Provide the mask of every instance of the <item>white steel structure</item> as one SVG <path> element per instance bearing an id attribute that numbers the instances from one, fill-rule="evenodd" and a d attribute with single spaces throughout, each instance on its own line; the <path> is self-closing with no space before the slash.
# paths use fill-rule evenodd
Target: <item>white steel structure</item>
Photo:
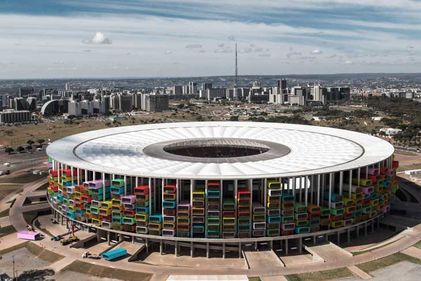
<path id="1" fill-rule="evenodd" d="M 164 244 L 174 246 L 176 255 L 180 246 L 190 247 L 192 256 L 194 248 L 205 247 L 209 256 L 209 249 L 221 250 L 225 258 L 225 251 L 238 250 L 241 256 L 242 245 L 249 243 L 269 243 L 271 248 L 283 248 L 288 255 L 288 240 L 298 241 L 298 251 L 302 251 L 302 239 L 335 236 L 338 244 L 342 233 L 350 240 L 351 232 L 358 236 L 361 229 L 367 231 L 367 224 L 374 225 L 384 213 L 388 212 L 390 200 L 397 187 L 395 176 L 397 162 L 393 160 L 394 147 L 384 140 L 361 133 L 324 127 L 275 123 L 245 122 L 186 122 L 143 125 L 112 128 L 73 135 L 54 142 L 46 149 L 51 162 L 49 197 L 55 215 L 72 221 L 84 227 L 107 233 L 107 241 L 111 235 L 128 236 L 146 243 L 158 241 L 162 253 Z"/>

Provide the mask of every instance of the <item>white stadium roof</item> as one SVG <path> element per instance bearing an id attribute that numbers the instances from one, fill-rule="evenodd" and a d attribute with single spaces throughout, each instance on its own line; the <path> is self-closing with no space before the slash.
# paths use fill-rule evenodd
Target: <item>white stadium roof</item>
<path id="1" fill-rule="evenodd" d="M 67 137 L 54 142 L 48 146 L 47 153 L 51 158 L 61 163 L 78 168 L 113 174 L 143 177 L 194 179 L 240 179 L 300 176 L 349 170 L 377 163 L 390 157 L 394 151 L 393 146 L 383 140 L 368 135 L 350 131 L 323 127 L 276 123 L 250 122 L 186 122 L 184 123 L 166 123 L 120 127 L 87 132 Z M 163 157 L 159 155 L 147 153 L 147 149 L 157 144 L 179 143 L 194 140 L 210 139 L 230 139 L 251 140 L 250 143 L 259 142 L 285 146 L 287 153 L 280 153 L 278 157 L 271 155 L 271 151 L 247 158 L 226 158 L 229 162 L 219 162 L 217 158 L 199 160 L 195 158 L 190 161 L 188 157 L 178 156 Z"/>

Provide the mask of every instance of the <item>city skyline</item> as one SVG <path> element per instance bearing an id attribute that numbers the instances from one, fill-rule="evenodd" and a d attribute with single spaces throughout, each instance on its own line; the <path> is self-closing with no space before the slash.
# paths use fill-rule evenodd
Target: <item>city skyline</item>
<path id="1" fill-rule="evenodd" d="M 418 15 L 421 10 L 421 2 L 408 0 L 394 1 L 305 0 L 293 1 L 232 1 L 228 3 L 218 0 L 212 2 L 187 0 L 177 1 L 158 0 L 152 1 L 88 1 L 44 1 L 28 1 L 1 1 L 0 6 L 0 49 L 0 79 L 46 78 L 169 77 L 222 75 L 234 75 L 234 49 L 237 41 L 239 75 L 269 74 L 267 75 L 380 72 L 419 72 L 421 61 L 419 50 L 421 23 Z"/>

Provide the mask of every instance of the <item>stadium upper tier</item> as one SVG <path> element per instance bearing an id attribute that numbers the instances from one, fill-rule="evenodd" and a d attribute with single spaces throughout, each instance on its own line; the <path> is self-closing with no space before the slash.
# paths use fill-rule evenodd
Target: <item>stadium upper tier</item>
<path id="1" fill-rule="evenodd" d="M 241 179 L 302 176 L 350 170 L 378 163 L 387 159 L 393 155 L 394 149 L 392 145 L 381 139 L 360 133 L 332 128 L 291 124 L 244 122 L 186 122 L 143 125 L 113 128 L 83 133 L 67 137 L 52 143 L 47 149 L 47 153 L 51 159 L 71 167 L 111 174 L 142 177 L 191 179 Z"/>

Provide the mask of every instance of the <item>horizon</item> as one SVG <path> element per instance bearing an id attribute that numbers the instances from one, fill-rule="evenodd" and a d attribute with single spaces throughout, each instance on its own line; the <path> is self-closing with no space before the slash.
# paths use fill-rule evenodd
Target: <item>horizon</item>
<path id="1" fill-rule="evenodd" d="M 410 0 L 389 1 L 383 0 L 306 0 L 284 1 L 255 0 L 229 1 L 216 0 L 212 2 L 188 0 L 171 1 L 167 0 L 132 0 L 123 2 L 114 0 L 72 1 L 61 0 L 19 1 L 4 0 L 0 4 L 0 32 L 4 35 L 0 39 L 0 80 L 30 79 L 93 79 L 133 79 L 167 77 L 189 77 L 230 76 L 235 74 L 234 45 L 238 42 L 238 55 L 239 75 L 281 75 L 278 73 L 297 73 L 294 75 L 320 75 L 368 73 L 418 73 L 421 68 L 420 38 L 421 24 L 421 2 Z"/>
<path id="2" fill-rule="evenodd" d="M 0 79 L 0 81 L 16 81 L 35 80 L 33 81 L 42 80 L 137 80 L 160 79 L 185 79 L 189 78 L 194 79 L 213 78 L 222 77 L 228 77 L 233 78 L 236 76 L 228 74 L 229 75 L 217 75 L 195 76 L 164 76 L 158 77 L 159 76 L 142 77 L 72 77 L 62 78 L 58 77 L 44 78 L 22 78 Z M 390 76 L 395 75 L 421 75 L 421 72 L 361 72 L 359 73 L 317 73 L 309 74 L 311 73 L 297 74 L 242 74 L 237 77 L 253 77 L 257 76 L 268 77 L 279 77 L 280 79 L 284 78 L 295 77 L 318 76 L 341 76 L 364 75 L 386 75 Z"/>

